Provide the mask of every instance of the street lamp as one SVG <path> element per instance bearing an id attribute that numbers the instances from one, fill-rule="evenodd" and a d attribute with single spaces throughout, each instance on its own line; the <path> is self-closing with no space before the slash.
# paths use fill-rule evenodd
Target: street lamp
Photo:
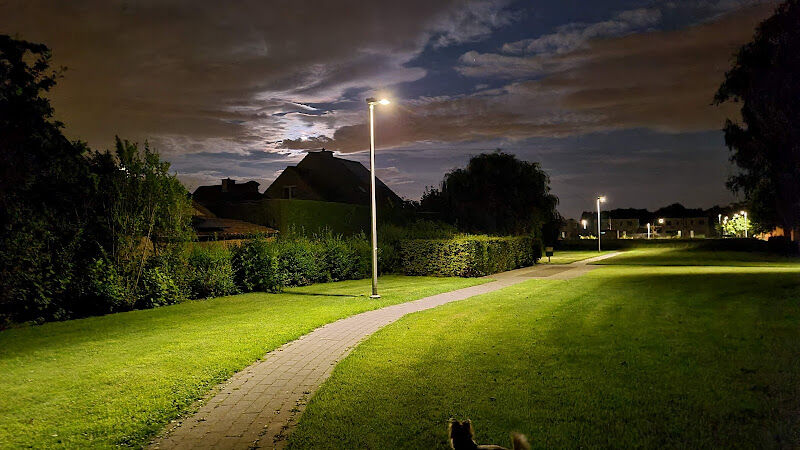
<path id="1" fill-rule="evenodd" d="M 748 238 L 748 216 L 746 211 L 741 211 L 740 214 L 742 214 L 744 217 L 745 236 L 743 237 Z"/>
<path id="2" fill-rule="evenodd" d="M 581 222 L 583 226 L 583 229 L 586 230 L 587 228 L 587 222 L 588 224 L 587 220 L 583 219 Z"/>
<path id="3" fill-rule="evenodd" d="M 367 98 L 366 101 L 369 107 L 370 145 L 370 174 L 371 202 L 371 230 L 372 252 L 372 295 L 369 297 L 375 299 L 380 298 L 377 287 L 378 274 L 377 257 L 377 229 L 376 206 L 376 188 L 375 165 L 374 121 L 374 108 L 376 104 L 385 105 L 390 104 L 389 100 L 385 99 L 376 100 L 375 98 Z"/>
<path id="4" fill-rule="evenodd" d="M 647 228 L 647 239 L 650 239 L 651 237 L 651 224 L 649 223 L 646 224 Z"/>
<path id="5" fill-rule="evenodd" d="M 602 251 L 601 250 L 601 221 L 600 204 L 601 202 L 605 202 L 606 200 L 605 196 L 601 196 L 603 195 L 597 197 L 597 201 L 598 227 L 598 252 Z"/>

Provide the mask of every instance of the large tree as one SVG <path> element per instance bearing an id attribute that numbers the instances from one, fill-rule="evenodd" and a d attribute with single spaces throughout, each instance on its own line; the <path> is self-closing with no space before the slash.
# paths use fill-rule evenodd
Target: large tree
<path id="1" fill-rule="evenodd" d="M 428 190 L 420 201 L 422 210 L 437 212 L 442 220 L 453 224 L 463 231 L 500 234 L 540 233 L 549 243 L 557 232 L 560 217 L 556 210 L 558 199 L 550 191 L 549 178 L 538 163 L 519 160 L 513 155 L 499 151 L 481 154 L 471 158 L 466 168 L 456 169 L 446 174 L 440 188 Z"/>
<path id="2" fill-rule="evenodd" d="M 778 7 L 774 15 L 762 22 L 756 30 L 754 39 L 739 50 L 734 65 L 728 72 L 715 97 L 715 104 L 731 101 L 741 102 L 741 123 L 728 119 L 724 128 L 726 144 L 732 152 L 731 159 L 739 168 L 739 172 L 728 179 L 728 187 L 735 192 L 742 192 L 750 205 L 751 217 L 763 227 L 780 226 L 797 237 L 797 231 L 800 224 L 800 0 L 789 0 Z"/>
<path id="3" fill-rule="evenodd" d="M 117 139 L 116 152 L 91 152 L 84 143 L 70 141 L 62 134 L 62 124 L 57 121 L 47 96 L 60 74 L 50 68 L 50 51 L 46 46 L 0 35 L 0 330 L 7 321 L 46 320 L 107 312 L 132 307 L 139 289 L 145 258 L 155 250 L 152 242 L 167 242 L 189 238 L 189 202 L 186 191 L 169 171 L 169 165 L 146 145 L 141 149 L 135 144 Z M 106 267 L 125 281 L 116 305 L 92 292 L 90 267 Z"/>

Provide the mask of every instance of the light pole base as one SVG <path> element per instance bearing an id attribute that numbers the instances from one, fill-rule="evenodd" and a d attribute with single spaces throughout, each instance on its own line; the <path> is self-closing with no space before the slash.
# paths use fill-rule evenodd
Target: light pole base
<path id="1" fill-rule="evenodd" d="M 381 296 L 377 294 L 374 294 L 370 295 L 371 300 L 372 299 L 376 299 L 381 298 Z"/>

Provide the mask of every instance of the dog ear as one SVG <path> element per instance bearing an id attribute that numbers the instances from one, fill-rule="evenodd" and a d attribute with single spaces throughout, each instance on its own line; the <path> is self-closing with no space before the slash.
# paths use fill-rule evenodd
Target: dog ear
<path id="1" fill-rule="evenodd" d="M 463 420 L 462 424 L 465 429 L 467 433 L 471 438 L 474 437 L 474 430 L 470 419 L 468 419 L 464 421 Z"/>
<path id="2" fill-rule="evenodd" d="M 451 418 L 448 423 L 448 433 L 450 437 L 451 438 L 452 438 L 457 434 L 460 429 L 460 422 L 452 418 Z"/>

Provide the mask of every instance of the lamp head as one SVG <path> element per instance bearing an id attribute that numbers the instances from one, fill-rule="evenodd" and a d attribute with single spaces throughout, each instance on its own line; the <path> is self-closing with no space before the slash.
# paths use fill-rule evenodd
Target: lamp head
<path id="1" fill-rule="evenodd" d="M 742 215 L 746 215 L 747 214 L 746 211 L 740 211 L 741 216 Z"/>
<path id="2" fill-rule="evenodd" d="M 663 218 L 659 218 L 658 221 L 659 224 L 663 224 L 664 223 L 664 219 Z"/>
<path id="3" fill-rule="evenodd" d="M 604 196 L 599 196 L 598 195 L 597 200 L 602 203 L 606 201 L 606 197 Z"/>
<path id="4" fill-rule="evenodd" d="M 371 105 L 378 104 L 382 105 L 386 105 L 391 104 L 389 100 L 384 98 L 379 100 L 373 97 L 371 97 L 366 99 L 366 102 Z"/>

